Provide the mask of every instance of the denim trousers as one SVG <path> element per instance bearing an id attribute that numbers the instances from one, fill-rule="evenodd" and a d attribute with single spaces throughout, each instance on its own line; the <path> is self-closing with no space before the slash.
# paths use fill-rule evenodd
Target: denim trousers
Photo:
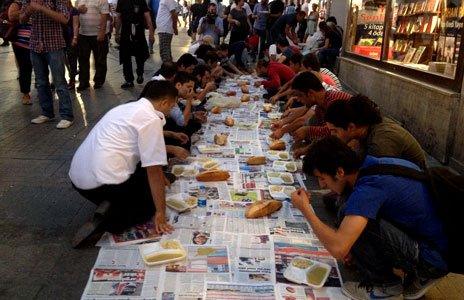
<path id="1" fill-rule="evenodd" d="M 49 67 L 51 72 L 53 81 L 59 101 L 59 113 L 62 119 L 72 121 L 74 117 L 73 112 L 72 101 L 67 86 L 65 75 L 65 65 L 66 57 L 63 49 L 41 53 L 31 51 L 31 60 L 33 67 L 38 91 L 39 101 L 42 110 L 42 114 L 50 118 L 54 118 L 53 97 L 49 79 Z"/>
<path id="2" fill-rule="evenodd" d="M 363 232 L 351 249 L 351 254 L 361 278 L 361 283 L 367 286 L 389 286 L 402 283 L 402 279 L 393 273 L 393 269 L 400 269 L 404 271 L 408 277 L 418 277 L 422 279 L 434 279 L 446 275 L 447 271 L 438 269 L 420 257 L 420 251 L 417 241 L 411 237 L 406 233 L 387 221 L 382 220 L 369 220 L 367 225 Z"/>

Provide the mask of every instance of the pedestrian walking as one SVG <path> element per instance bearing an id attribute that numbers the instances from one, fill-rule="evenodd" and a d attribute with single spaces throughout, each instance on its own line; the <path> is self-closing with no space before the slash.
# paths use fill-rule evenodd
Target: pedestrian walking
<path id="1" fill-rule="evenodd" d="M 167 62 L 172 61 L 171 45 L 173 34 L 178 35 L 177 22 L 178 24 L 177 2 L 174 0 L 161 0 L 156 21 L 159 39 L 160 55 L 162 61 Z"/>

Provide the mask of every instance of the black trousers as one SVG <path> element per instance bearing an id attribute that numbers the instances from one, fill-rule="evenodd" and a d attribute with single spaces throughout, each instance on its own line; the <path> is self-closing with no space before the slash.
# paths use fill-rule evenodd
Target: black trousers
<path id="1" fill-rule="evenodd" d="M 108 37 L 105 37 L 105 40 L 101 42 L 97 42 L 97 36 L 89 36 L 79 35 L 78 41 L 79 55 L 79 64 L 80 68 L 79 73 L 79 80 L 81 85 L 88 85 L 90 78 L 90 56 L 93 52 L 95 66 L 94 84 L 103 85 L 106 79 L 107 69 L 107 55 L 109 50 L 108 47 Z"/>
<path id="2" fill-rule="evenodd" d="M 26 48 L 15 46 L 13 43 L 13 49 L 19 69 L 19 79 L 20 89 L 21 93 L 26 94 L 30 93 L 31 87 L 32 65 L 30 55 L 30 50 Z"/>
<path id="3" fill-rule="evenodd" d="M 118 233 L 138 224 L 144 223 L 151 219 L 155 212 L 155 208 L 148 180 L 146 169 L 142 168 L 139 164 L 134 172 L 129 179 L 122 183 L 113 185 L 104 185 L 94 189 L 88 190 L 84 190 L 74 187 L 83 197 L 98 205 L 103 201 L 107 201 L 111 203 L 110 208 L 107 214 L 103 225 L 105 230 L 114 233 Z"/>
<path id="4" fill-rule="evenodd" d="M 77 74 L 77 68 L 78 52 L 78 48 L 77 46 L 67 45 L 66 50 L 66 57 L 67 61 L 66 63 L 68 70 L 71 82 L 74 82 Z"/>
<path id="5" fill-rule="evenodd" d="M 134 79 L 133 69 L 132 64 L 132 58 L 131 56 L 127 56 L 122 62 L 123 66 L 123 72 L 124 78 L 126 82 L 133 83 Z M 141 55 L 137 56 L 135 56 L 136 66 L 136 74 L 139 76 L 143 76 L 144 72 L 144 68 L 145 58 Z"/>
<path id="6" fill-rule="evenodd" d="M 376 286 L 402 284 L 401 278 L 393 273 L 393 268 L 401 269 L 408 275 L 418 276 L 424 279 L 434 279 L 446 275 L 447 271 L 438 269 L 422 259 L 419 254 L 418 243 L 404 232 L 385 220 L 374 221 L 369 219 L 368 225 L 350 251 L 362 279 L 361 283 L 368 286 Z"/>

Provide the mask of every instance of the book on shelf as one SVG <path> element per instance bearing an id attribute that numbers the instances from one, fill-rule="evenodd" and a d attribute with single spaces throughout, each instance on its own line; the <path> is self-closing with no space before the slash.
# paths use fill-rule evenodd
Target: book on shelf
<path id="1" fill-rule="evenodd" d="M 425 46 L 419 46 L 415 52 L 415 53 L 411 61 L 412 63 L 417 64 L 419 63 L 422 57 L 424 52 L 425 52 L 426 48 Z"/>
<path id="2" fill-rule="evenodd" d="M 410 47 L 407 52 L 404 58 L 403 63 L 410 63 L 416 51 L 416 48 Z"/>
<path id="3" fill-rule="evenodd" d="M 437 12 L 440 6 L 440 4 L 442 0 L 428 0 L 427 3 L 427 12 Z"/>

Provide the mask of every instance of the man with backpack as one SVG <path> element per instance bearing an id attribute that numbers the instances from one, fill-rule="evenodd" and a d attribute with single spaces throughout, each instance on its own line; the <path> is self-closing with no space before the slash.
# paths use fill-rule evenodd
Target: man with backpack
<path id="1" fill-rule="evenodd" d="M 345 282 L 341 291 L 352 299 L 417 299 L 423 296 L 429 288 L 448 272 L 448 237 L 445 233 L 445 225 L 437 210 L 432 194 L 424 182 L 403 176 L 385 174 L 369 173 L 372 168 L 382 165 L 419 172 L 421 168 L 408 161 L 395 158 L 378 158 L 368 155 L 363 161 L 342 141 L 336 137 L 330 136 L 317 141 L 310 149 L 304 159 L 304 172 L 308 175 L 315 175 L 322 189 L 329 189 L 338 194 L 348 194 L 346 199 L 339 211 L 339 225 L 337 229 L 333 229 L 322 222 L 311 208 L 311 195 L 304 188 L 292 193 L 292 202 L 295 207 L 300 209 L 311 225 L 316 235 L 325 247 L 335 258 L 353 262 L 362 277 L 361 283 Z M 397 274 L 404 273 L 404 279 Z"/>

